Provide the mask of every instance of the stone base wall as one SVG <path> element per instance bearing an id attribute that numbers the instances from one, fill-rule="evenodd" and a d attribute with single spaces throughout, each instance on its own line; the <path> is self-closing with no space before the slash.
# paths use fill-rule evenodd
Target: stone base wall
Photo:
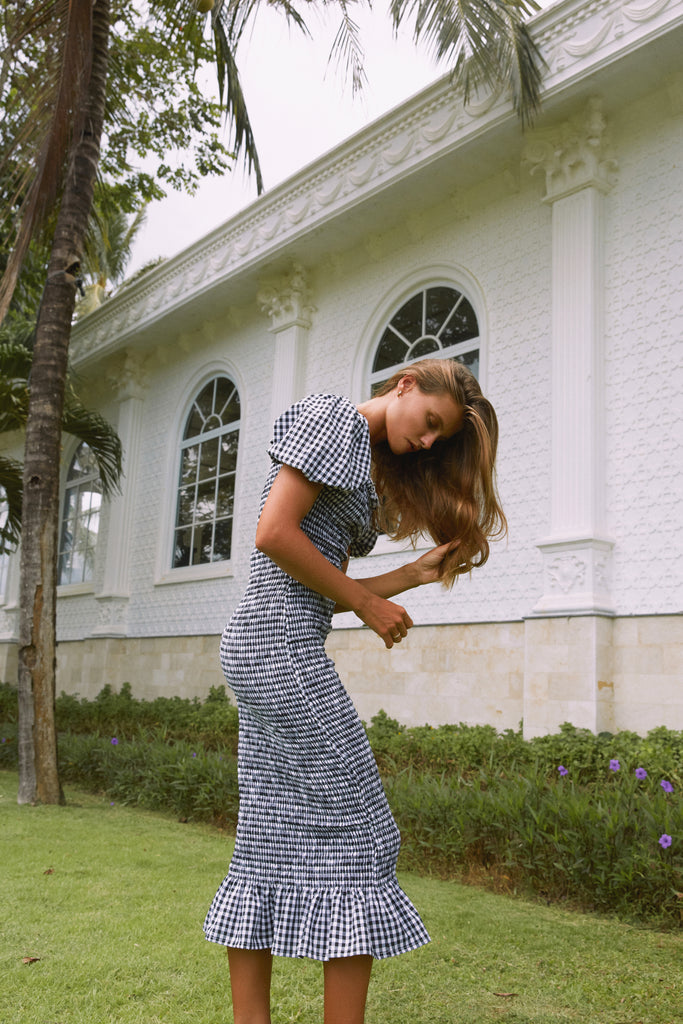
<path id="1" fill-rule="evenodd" d="M 494 725 L 498 730 L 516 729 L 523 718 L 527 737 L 555 731 L 565 720 L 594 731 L 631 729 L 642 734 L 661 724 L 683 731 L 683 616 L 660 616 L 614 619 L 598 616 L 537 618 L 517 622 L 415 627 L 404 642 L 388 652 L 366 628 L 333 630 L 326 647 L 363 720 L 369 721 L 381 708 L 405 725 L 458 723 Z M 218 661 L 217 635 L 140 638 L 93 638 L 59 643 L 57 657 L 57 690 L 92 699 L 107 683 L 117 690 L 127 681 L 138 698 L 153 699 L 158 696 L 205 697 L 211 687 L 225 683 Z M 0 643 L 0 681 L 16 682 L 16 644 Z"/>

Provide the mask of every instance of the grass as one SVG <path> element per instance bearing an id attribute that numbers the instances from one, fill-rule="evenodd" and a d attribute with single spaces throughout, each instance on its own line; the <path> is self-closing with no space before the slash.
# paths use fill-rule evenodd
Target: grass
<path id="1" fill-rule="evenodd" d="M 200 930 L 204 913 L 228 866 L 231 837 L 205 825 L 183 824 L 165 815 L 123 807 L 67 788 L 68 807 L 17 807 L 15 774 L 0 771 L 0 1024 L 227 1024 L 231 1020 L 226 955 L 220 947 L 206 943 Z M 434 941 L 419 951 L 375 965 L 366 1024 L 673 1024 L 680 1021 L 683 992 L 683 937 L 634 927 L 609 918 L 585 915 L 414 875 L 402 875 L 401 882 L 421 912 Z M 320 1024 L 322 1013 L 320 965 L 307 961 L 277 960 L 273 975 L 273 1023 Z"/>

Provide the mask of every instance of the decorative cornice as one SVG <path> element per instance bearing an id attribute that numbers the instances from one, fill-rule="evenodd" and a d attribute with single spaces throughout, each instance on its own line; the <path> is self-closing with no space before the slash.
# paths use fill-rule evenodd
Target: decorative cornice
<path id="1" fill-rule="evenodd" d="M 514 118 L 509 96 L 499 93 L 477 97 L 465 108 L 454 91 L 448 74 L 327 154 L 267 194 L 184 252 L 160 265 L 76 325 L 72 337 L 72 358 L 78 363 L 125 345 L 134 337 L 198 297 L 284 253 L 289 246 L 402 179 Z M 683 0 L 562 0 L 533 17 L 529 25 L 549 65 L 543 84 L 546 100 L 564 94 L 585 77 L 683 23 Z"/>

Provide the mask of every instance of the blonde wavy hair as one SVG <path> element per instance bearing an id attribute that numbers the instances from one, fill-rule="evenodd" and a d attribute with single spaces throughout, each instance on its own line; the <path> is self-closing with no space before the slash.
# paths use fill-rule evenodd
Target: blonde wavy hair
<path id="1" fill-rule="evenodd" d="M 379 528 L 396 540 L 409 538 L 415 543 L 421 534 L 426 534 L 438 545 L 452 541 L 452 547 L 443 562 L 440 581 L 451 587 L 458 576 L 484 564 L 489 557 L 489 539 L 501 538 L 507 533 L 507 522 L 498 497 L 495 475 L 495 463 L 498 439 L 498 421 L 492 405 L 483 395 L 478 382 L 469 369 L 457 361 L 426 359 L 410 365 L 396 373 L 377 390 L 376 396 L 392 392 L 404 376 L 412 377 L 420 391 L 426 394 L 449 394 L 464 411 L 462 428 L 449 439 L 436 442 L 427 450 L 399 455 L 392 453 L 387 443 L 382 442 L 373 447 L 373 477 L 380 500 L 377 517 Z"/>

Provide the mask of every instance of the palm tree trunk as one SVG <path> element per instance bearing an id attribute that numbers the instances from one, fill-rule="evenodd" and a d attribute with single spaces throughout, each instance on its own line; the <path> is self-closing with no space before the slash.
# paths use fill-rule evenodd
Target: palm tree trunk
<path id="1" fill-rule="evenodd" d="M 92 203 L 104 117 L 109 38 L 110 0 L 97 0 L 93 6 L 89 80 L 81 132 L 74 137 L 37 324 L 25 445 L 21 570 L 19 668 L 19 803 L 64 803 L 58 773 L 55 716 L 56 627 L 56 591 L 59 521 L 59 495 L 61 428 L 71 324 L 75 301 L 77 268 L 82 252 Z"/>

